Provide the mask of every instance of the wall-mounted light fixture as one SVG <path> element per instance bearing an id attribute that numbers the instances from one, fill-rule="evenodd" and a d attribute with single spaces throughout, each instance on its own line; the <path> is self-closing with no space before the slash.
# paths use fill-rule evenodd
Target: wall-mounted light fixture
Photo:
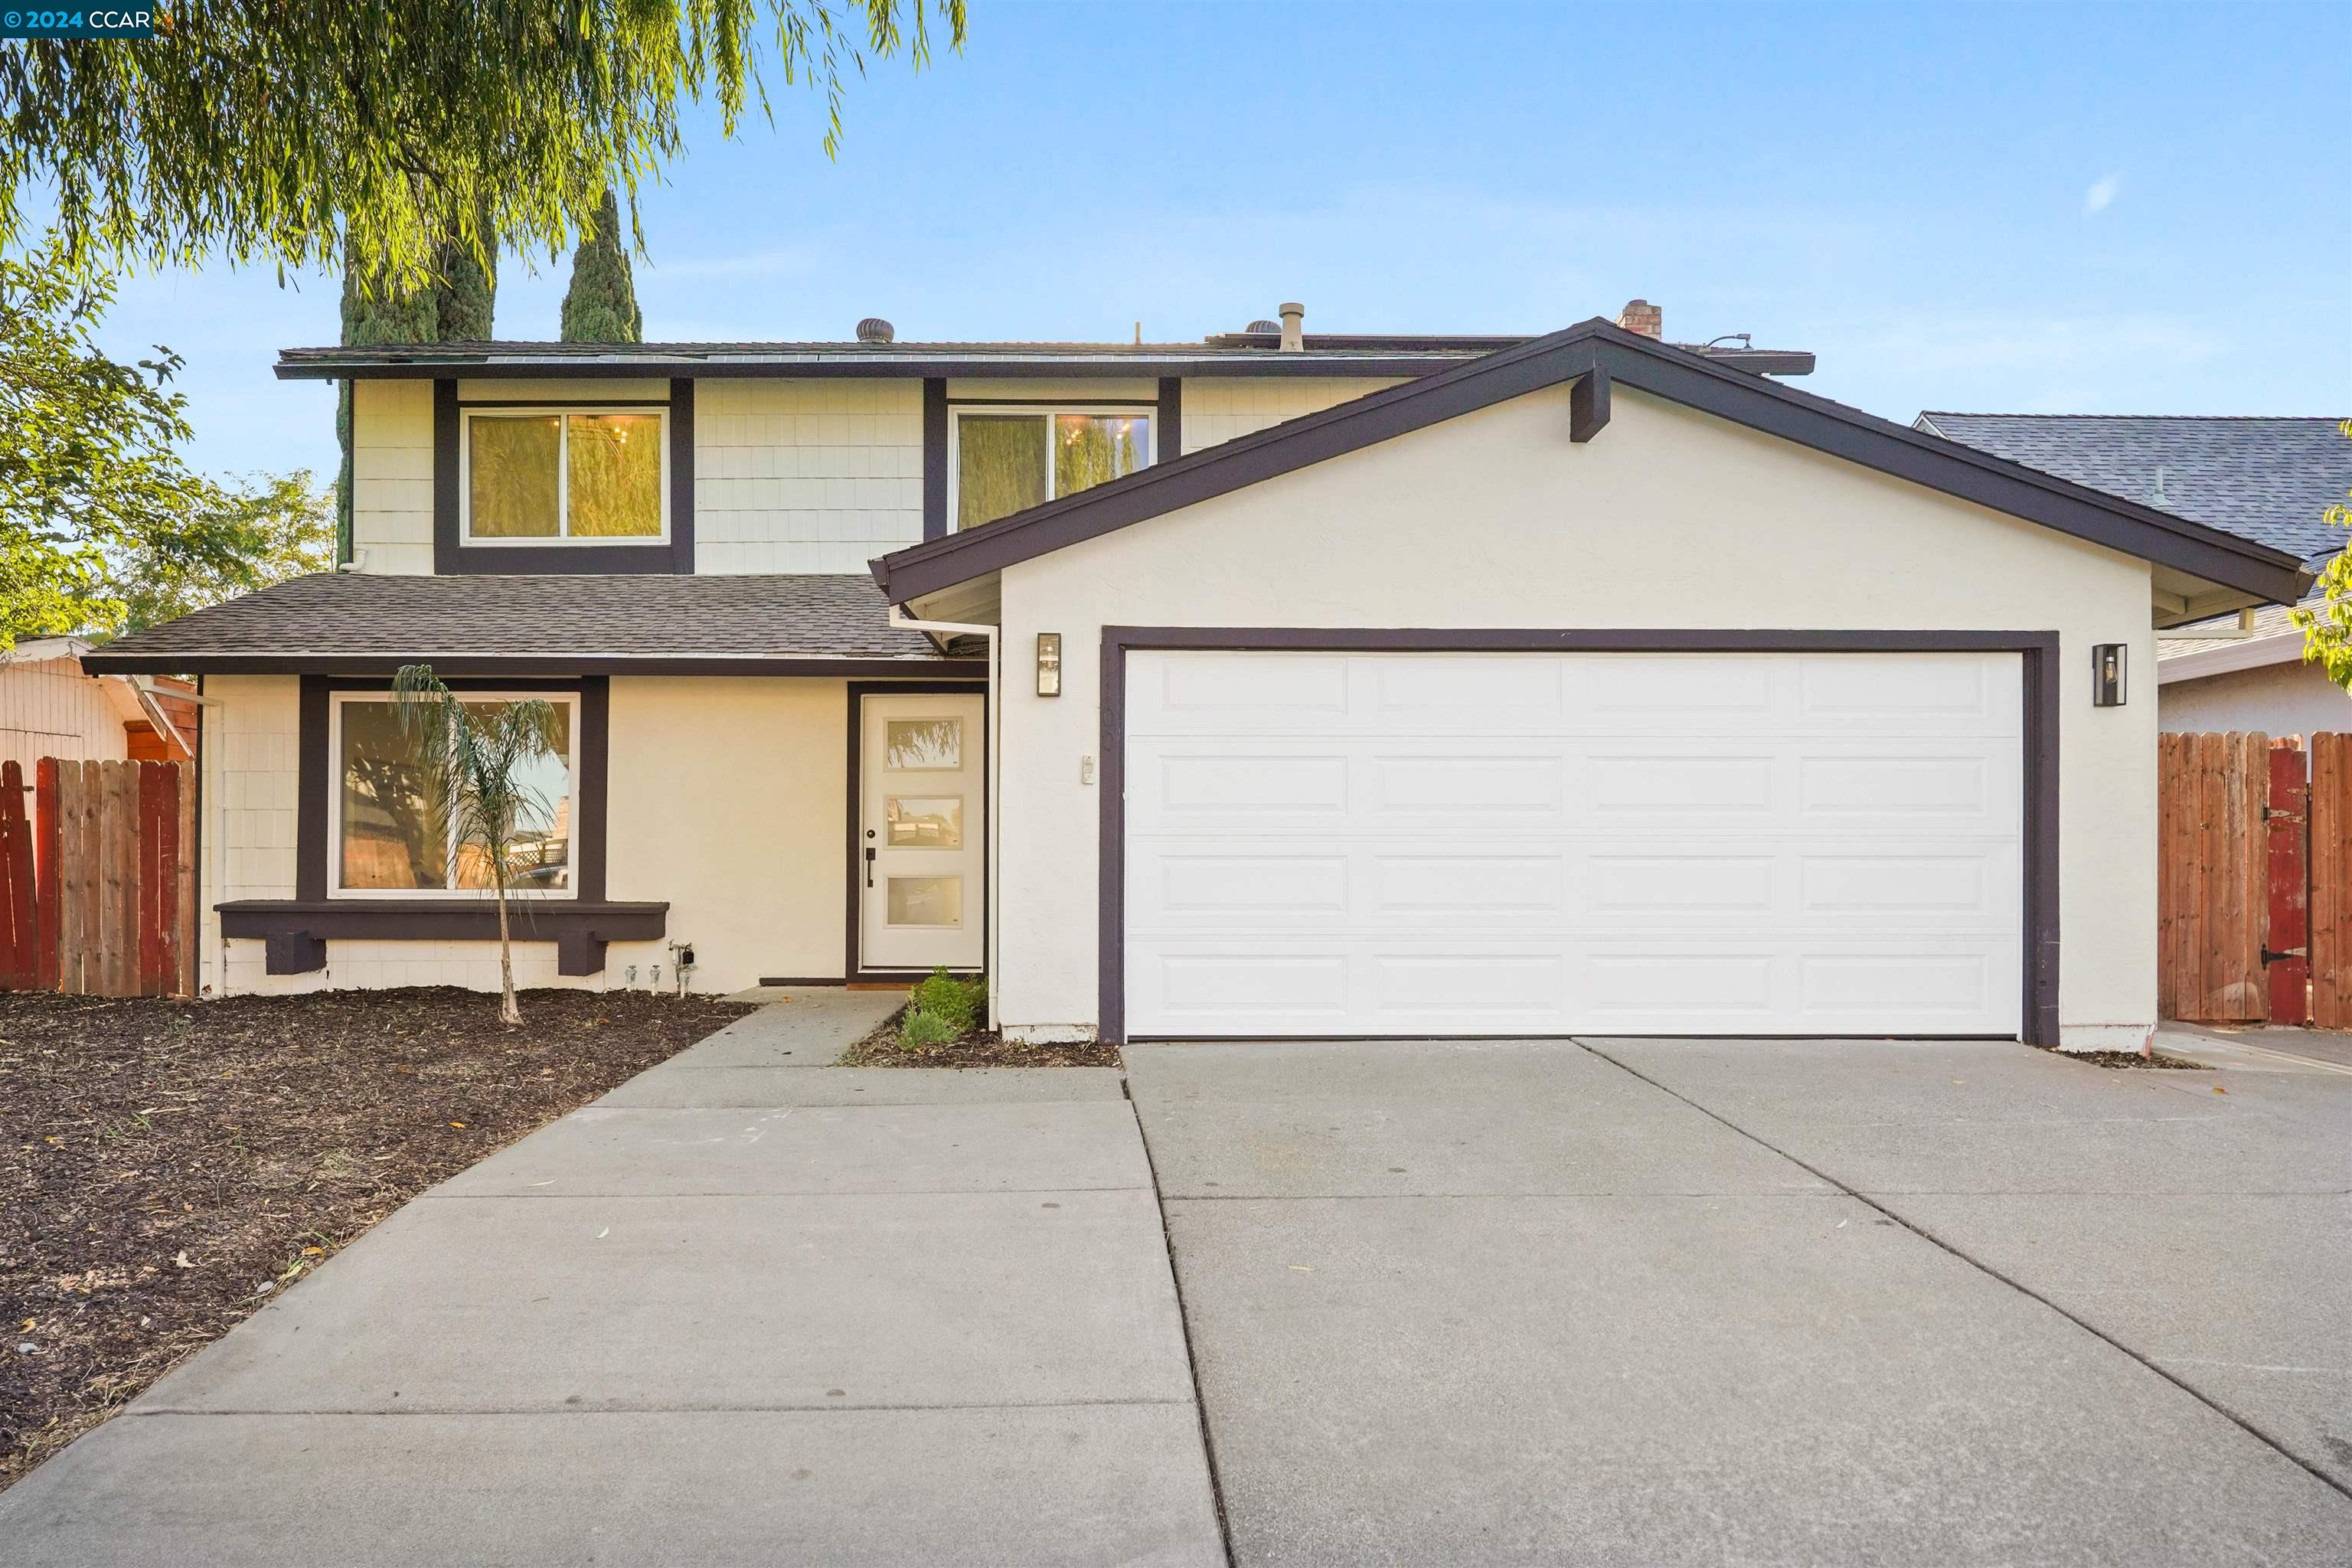
<path id="1" fill-rule="evenodd" d="M 1035 662 L 1035 694 L 1042 698 L 1059 697 L 1061 689 L 1062 634 L 1046 632 L 1037 634 Z"/>
<path id="2" fill-rule="evenodd" d="M 2126 699 L 2126 645 L 2116 643 L 2094 645 L 2094 706 L 2115 707 L 2125 705 Z"/>

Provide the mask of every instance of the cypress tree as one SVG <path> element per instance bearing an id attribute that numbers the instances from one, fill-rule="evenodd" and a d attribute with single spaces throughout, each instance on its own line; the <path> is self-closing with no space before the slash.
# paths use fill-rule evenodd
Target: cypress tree
<path id="1" fill-rule="evenodd" d="M 615 195 L 608 188 L 603 198 L 593 229 L 583 237 L 575 253 L 571 281 L 562 305 L 561 340 L 569 342 L 614 343 L 643 342 L 642 314 L 635 299 L 630 262 L 620 238 L 620 217 Z"/>
<path id="2" fill-rule="evenodd" d="M 495 253 L 486 267 L 476 258 L 471 249 L 460 243 L 444 242 L 436 250 L 436 317 L 432 341 L 444 342 L 491 341 L 495 336 L 493 315 L 497 279 Z"/>

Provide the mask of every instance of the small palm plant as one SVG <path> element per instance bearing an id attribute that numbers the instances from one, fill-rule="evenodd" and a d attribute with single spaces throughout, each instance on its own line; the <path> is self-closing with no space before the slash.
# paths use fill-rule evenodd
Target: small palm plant
<path id="1" fill-rule="evenodd" d="M 478 847 L 486 859 L 498 910 L 502 989 L 500 1020 L 510 1026 L 521 1024 L 512 972 L 508 901 L 509 862 L 520 824 L 548 814 L 546 798 L 524 776 L 529 764 L 563 750 L 559 714 L 551 704 L 538 699 L 466 705 L 425 664 L 402 666 L 394 681 L 393 693 L 404 731 L 419 742 L 419 768 L 430 819 L 449 823 L 452 852 L 469 845 Z"/>

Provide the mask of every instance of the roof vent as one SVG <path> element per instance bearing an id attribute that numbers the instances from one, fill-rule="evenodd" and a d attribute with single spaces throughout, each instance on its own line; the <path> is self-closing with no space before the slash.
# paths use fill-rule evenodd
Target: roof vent
<path id="1" fill-rule="evenodd" d="M 1259 319 L 1251 321 L 1244 330 L 1248 333 L 1279 334 L 1281 328 L 1279 322 L 1270 320 Z"/>
<path id="2" fill-rule="evenodd" d="M 887 344 L 895 341 L 895 330 L 891 322 L 882 318 L 865 318 L 856 324 L 856 332 L 857 341 L 866 343 Z"/>

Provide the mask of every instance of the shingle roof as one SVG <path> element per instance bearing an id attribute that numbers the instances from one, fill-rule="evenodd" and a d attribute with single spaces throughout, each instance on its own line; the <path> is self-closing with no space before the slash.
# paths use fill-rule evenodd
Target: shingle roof
<path id="1" fill-rule="evenodd" d="M 2309 562 L 2342 550 L 2352 537 L 2322 521 L 2325 510 L 2352 493 L 2352 445 L 2335 418 L 2000 415 L 1929 411 L 1919 415 L 1916 427 L 2047 473 L 2294 552 Z"/>
<path id="2" fill-rule="evenodd" d="M 280 668 L 326 672 L 361 662 L 426 661 L 457 666 L 490 663 L 558 669 L 626 668 L 665 659 L 748 662 L 783 659 L 939 664 L 941 658 L 925 635 L 888 626 L 887 605 L 868 577 L 843 575 L 612 575 L 584 574 L 425 576 L 349 574 L 299 578 L 133 634 L 89 656 L 89 664 L 117 670 L 185 671 Z"/>

